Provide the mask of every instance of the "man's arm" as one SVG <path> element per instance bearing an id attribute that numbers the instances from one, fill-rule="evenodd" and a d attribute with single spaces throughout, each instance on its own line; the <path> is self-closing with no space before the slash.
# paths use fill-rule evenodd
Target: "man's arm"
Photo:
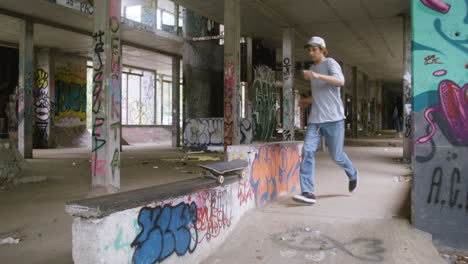
<path id="1" fill-rule="evenodd" d="M 313 100 L 313 98 L 311 97 L 306 97 L 308 98 L 303 98 L 299 101 L 300 107 L 305 108 L 312 104 Z"/>
<path id="2" fill-rule="evenodd" d="M 308 70 L 304 70 L 303 72 L 303 76 L 305 80 L 317 79 L 325 81 L 336 86 L 342 87 L 345 83 L 344 80 L 341 79 L 335 76 L 334 76 L 319 74 L 315 72 Z"/>

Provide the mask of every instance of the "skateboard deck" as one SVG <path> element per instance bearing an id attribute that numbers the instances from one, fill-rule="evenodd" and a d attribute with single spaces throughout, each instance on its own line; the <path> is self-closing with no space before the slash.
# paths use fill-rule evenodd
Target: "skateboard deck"
<path id="1" fill-rule="evenodd" d="M 221 183 L 224 181 L 224 174 L 241 170 L 243 170 L 248 166 L 248 162 L 244 160 L 237 159 L 229 162 L 222 162 L 207 164 L 199 164 L 198 166 L 210 172 L 208 173 L 205 172 L 204 176 L 207 177 L 217 179 L 218 182 Z M 244 172 L 239 172 L 241 173 L 233 173 L 239 175 L 240 177 L 244 177 Z"/>

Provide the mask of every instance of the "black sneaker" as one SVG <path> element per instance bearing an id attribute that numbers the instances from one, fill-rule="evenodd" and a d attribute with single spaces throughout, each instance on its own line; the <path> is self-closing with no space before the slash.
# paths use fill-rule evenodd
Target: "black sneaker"
<path id="1" fill-rule="evenodd" d="M 356 188 L 357 190 L 358 184 L 358 172 L 356 172 L 356 179 L 351 181 L 349 181 L 349 192 L 351 193 L 355 192 Z"/>
<path id="2" fill-rule="evenodd" d="M 316 203 L 316 199 L 314 194 L 312 193 L 304 192 L 301 194 L 296 195 L 292 198 L 296 201 L 310 204 L 314 204 Z"/>

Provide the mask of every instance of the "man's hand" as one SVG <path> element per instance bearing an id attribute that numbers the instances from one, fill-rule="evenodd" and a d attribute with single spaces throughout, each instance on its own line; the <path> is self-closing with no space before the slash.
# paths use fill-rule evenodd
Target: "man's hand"
<path id="1" fill-rule="evenodd" d="M 309 98 L 304 98 L 299 101 L 299 104 L 301 108 L 305 108 L 312 104 L 312 97 L 307 97 Z"/>
<path id="2" fill-rule="evenodd" d="M 303 78 L 306 80 L 311 80 L 315 78 L 319 79 L 319 74 L 318 74 L 313 71 L 307 70 L 303 70 Z"/>

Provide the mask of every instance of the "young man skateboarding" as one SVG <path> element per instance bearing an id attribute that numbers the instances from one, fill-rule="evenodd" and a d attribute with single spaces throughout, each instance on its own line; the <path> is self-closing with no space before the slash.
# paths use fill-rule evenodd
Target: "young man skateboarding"
<path id="1" fill-rule="evenodd" d="M 300 173 L 300 181 L 302 193 L 294 196 L 294 200 L 312 204 L 317 202 L 314 194 L 315 164 L 315 153 L 320 142 L 321 136 L 325 137 L 332 160 L 344 169 L 349 179 L 349 191 L 352 192 L 356 190 L 358 181 L 358 174 L 357 170 L 347 156 L 343 151 L 344 141 L 344 109 L 340 95 L 340 87 L 344 86 L 345 80 L 340 66 L 334 59 L 326 57 L 327 53 L 325 41 L 320 37 L 313 36 L 305 46 L 312 60 L 313 64 L 309 70 L 303 70 L 303 78 L 310 81 L 311 85 L 312 97 L 306 98 L 300 101 L 301 106 L 307 106 L 311 104 L 311 108 L 303 149 Z"/>

